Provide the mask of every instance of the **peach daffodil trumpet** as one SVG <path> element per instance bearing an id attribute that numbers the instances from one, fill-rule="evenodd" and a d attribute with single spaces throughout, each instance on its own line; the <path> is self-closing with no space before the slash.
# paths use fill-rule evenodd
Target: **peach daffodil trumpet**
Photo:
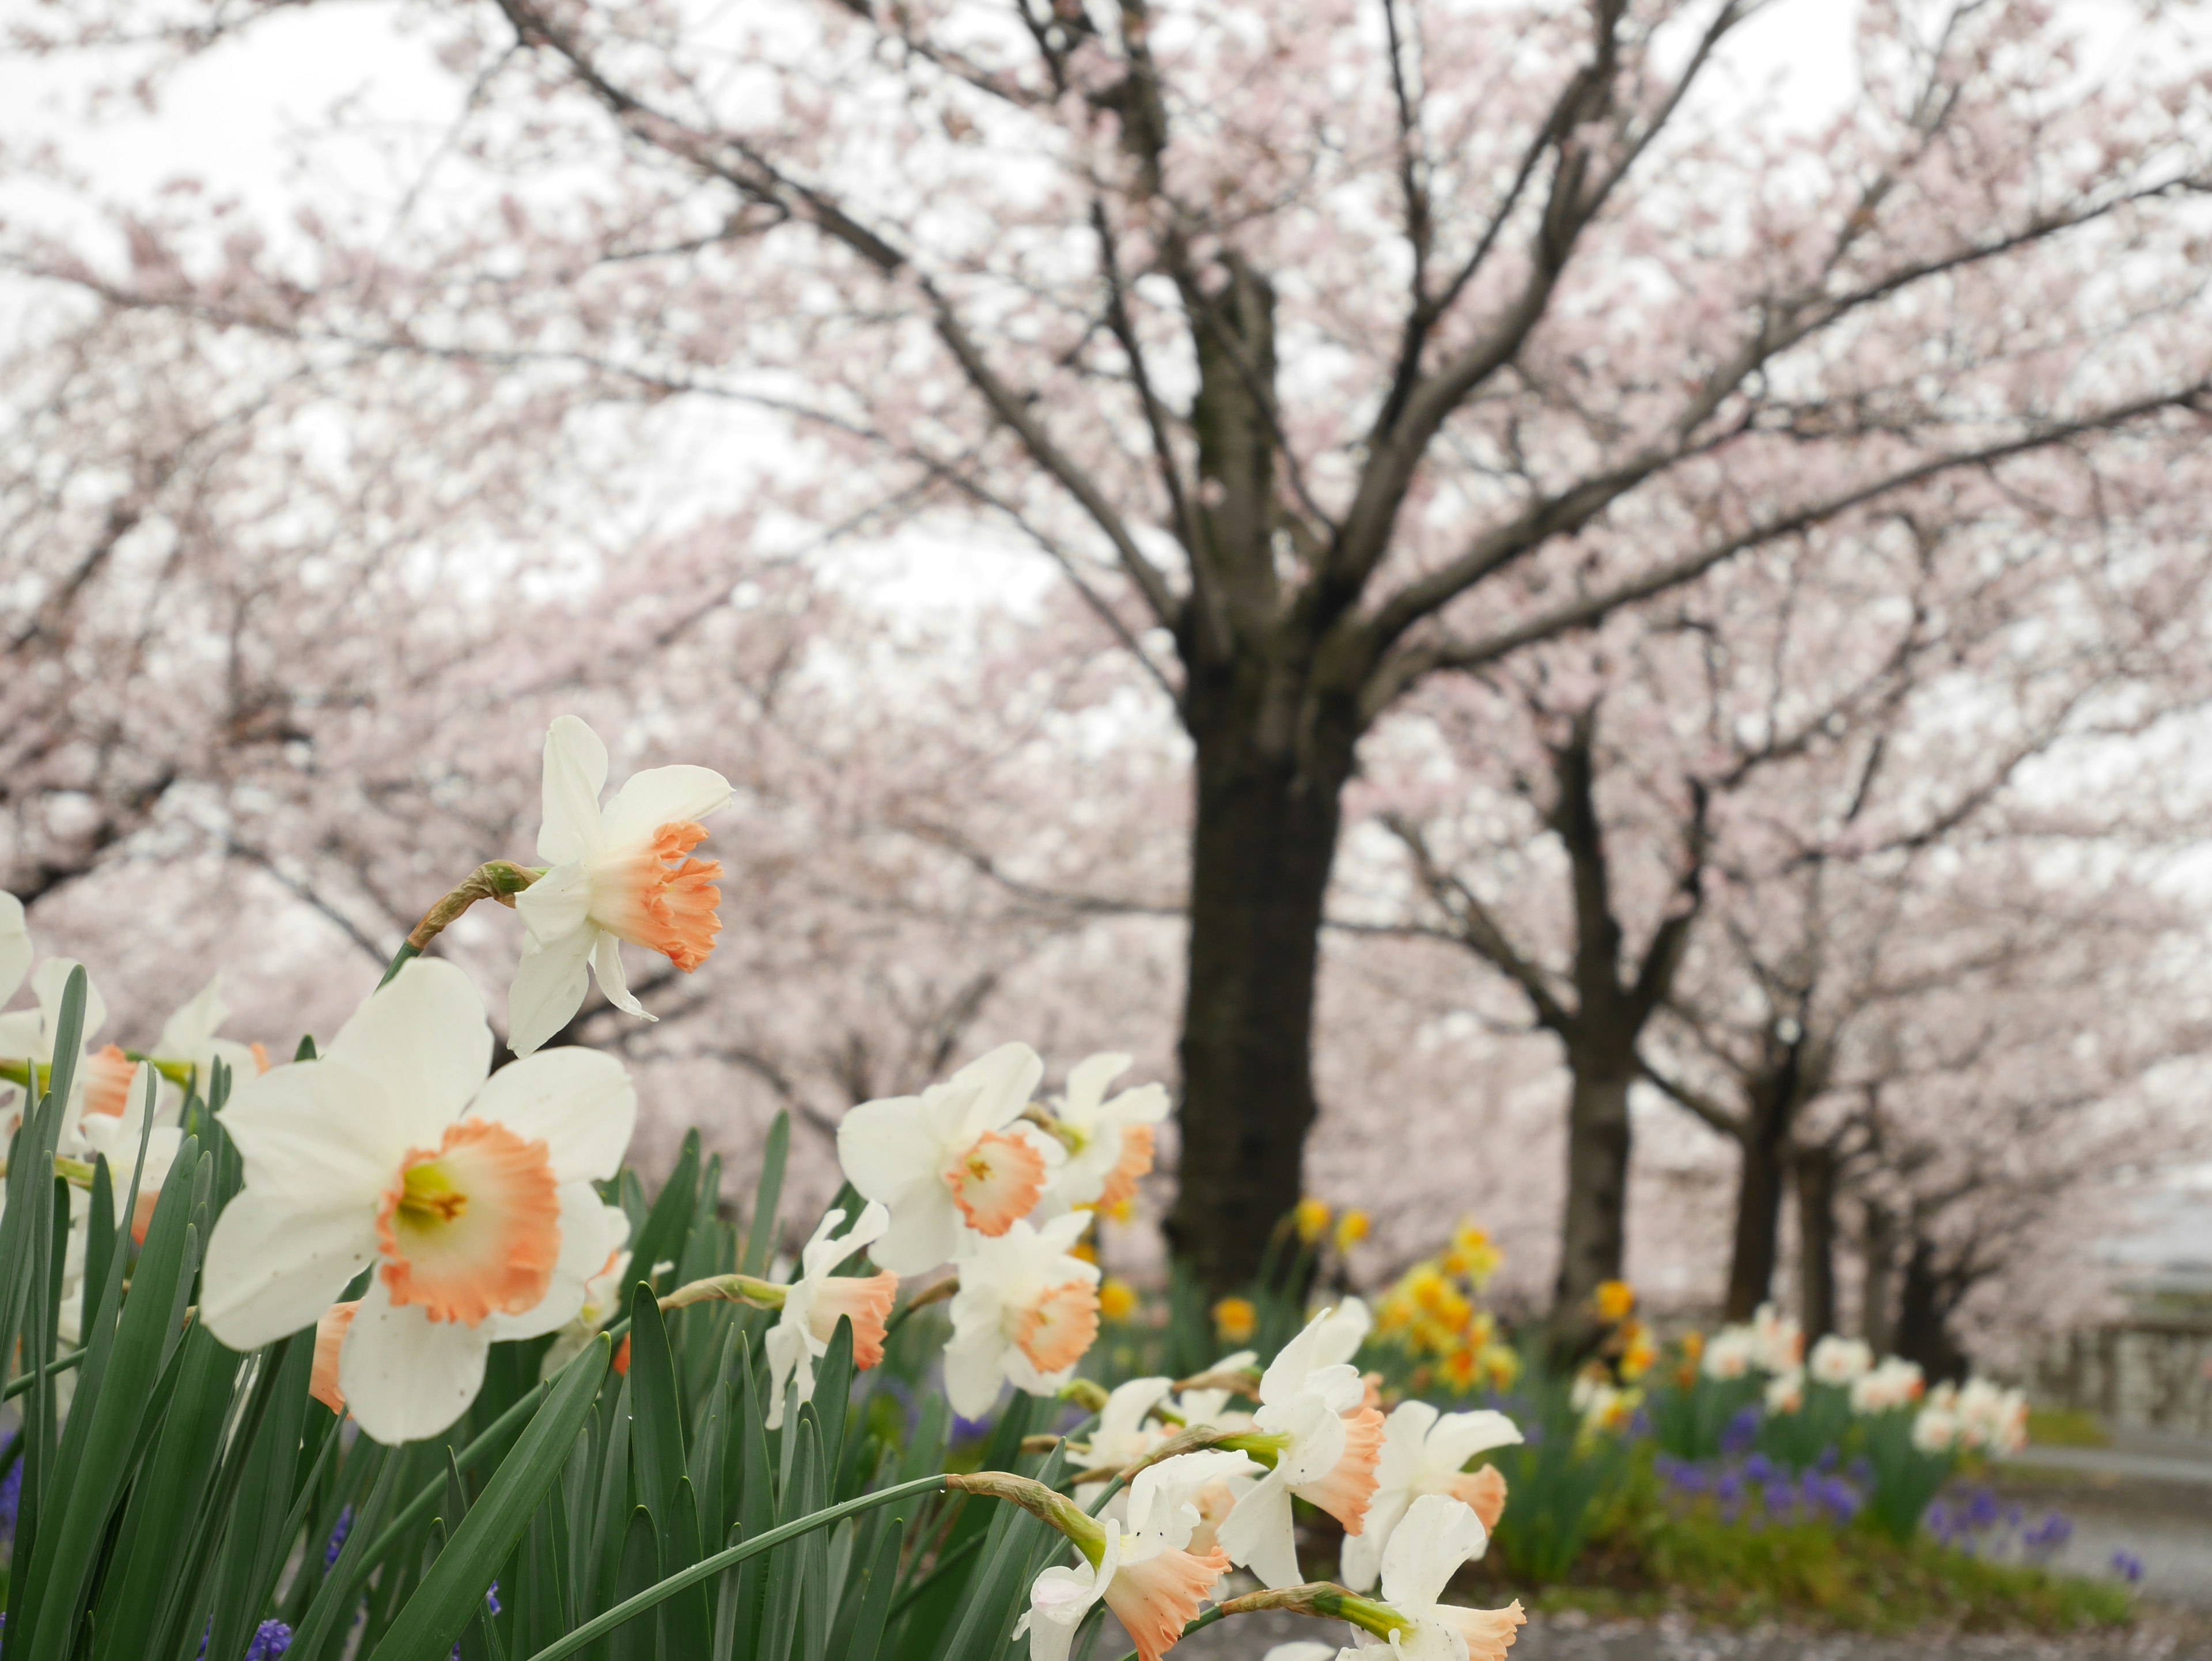
<path id="1" fill-rule="evenodd" d="M 951 1406 L 963 1418 L 978 1419 L 991 1408 L 1004 1380 L 1032 1395 L 1053 1395 L 1064 1386 L 1096 1337 L 1099 1325 L 1097 1267 L 1069 1254 L 1090 1219 L 1073 1212 L 1037 1227 L 1019 1220 L 1001 1238 L 977 1240 L 959 1264 L 959 1289 L 951 1301 L 952 1336 L 945 1351 L 945 1390 Z"/>
<path id="2" fill-rule="evenodd" d="M 720 862 L 688 857 L 707 834 L 700 822 L 728 803 L 732 790 L 722 775 L 688 764 L 656 768 L 635 774 L 602 806 L 608 764 L 605 746 L 581 720 L 567 715 L 552 721 L 545 743 L 539 855 L 548 867 L 513 899 L 529 935 L 509 995 L 509 1043 L 519 1056 L 536 1051 L 574 1015 L 585 995 L 587 964 L 610 1002 L 632 1014 L 652 1019 L 629 990 L 618 950 L 623 940 L 659 953 L 688 973 L 711 954 L 718 930 Z"/>
<path id="3" fill-rule="evenodd" d="M 872 1252 L 875 1262 L 900 1276 L 921 1275 L 962 1252 L 967 1237 L 997 1239 L 1031 1214 L 1066 1153 L 1060 1142 L 1023 1118 L 1043 1069 L 1036 1053 L 1024 1043 L 1007 1043 L 975 1060 L 919 1096 L 869 1101 L 848 1111 L 838 1128 L 838 1153 L 844 1172 L 860 1195 L 889 1208 L 890 1226 Z"/>
<path id="4" fill-rule="evenodd" d="M 243 1081 L 222 1116 L 244 1160 L 245 1185 L 219 1217 L 209 1242 L 199 1310 L 210 1331 L 230 1348 L 249 1351 L 319 1323 L 362 1269 L 375 1271 L 337 1345 L 334 1390 L 368 1435 L 387 1445 L 421 1439 L 447 1428 L 477 1396 L 491 1343 L 552 1333 L 579 1314 L 587 1285 L 623 1238 L 619 1210 L 603 1205 L 592 1184 L 617 1173 L 635 1121 L 635 1097 L 621 1063 L 600 1053 L 566 1047 L 490 1073 L 491 1032 L 468 977 L 451 964 L 421 958 L 406 964 L 350 1018 L 323 1056 Z"/>
<path id="5" fill-rule="evenodd" d="M 772 1378 L 766 1428 L 777 1429 L 782 1424 L 787 1384 L 795 1374 L 799 1401 L 811 1399 L 814 1361 L 826 1354 L 841 1317 L 852 1321 L 854 1368 L 863 1371 L 881 1362 L 888 1318 L 896 1294 L 897 1277 L 885 1271 L 871 1276 L 837 1276 L 835 1272 L 846 1260 L 878 1241 L 890 1224 L 887 1210 L 878 1202 L 870 1202 L 844 1236 L 831 1238 L 846 1214 L 834 1208 L 824 1216 L 802 1252 L 799 1275 L 783 1290 L 781 1318 L 764 1340 Z"/>

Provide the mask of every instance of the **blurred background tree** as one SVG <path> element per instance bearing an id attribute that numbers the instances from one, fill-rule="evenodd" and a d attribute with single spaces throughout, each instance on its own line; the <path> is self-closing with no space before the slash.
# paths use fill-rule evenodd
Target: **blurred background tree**
<path id="1" fill-rule="evenodd" d="M 455 869 L 528 846 L 536 733 L 564 707 L 743 782 L 724 947 L 697 983 L 652 982 L 661 1025 L 628 1035 L 666 1127 L 705 1119 L 737 1149 L 777 1103 L 815 1127 L 1017 1026 L 1067 1056 L 1110 1044 L 1182 1083 L 1168 1238 L 1206 1283 L 1234 1287 L 1305 1187 L 1389 1198 L 1399 1229 L 1486 1206 L 1563 1310 L 1622 1269 L 1640 1170 L 1677 1211 L 1712 1171 L 1736 1188 L 1730 1304 L 1773 1282 L 1784 1187 L 1848 1197 L 1906 1304 L 1965 1298 L 2008 1205 L 2050 1215 L 2052 1182 L 2111 1177 L 2090 1159 L 2205 1015 L 2169 857 L 2199 804 L 2206 267 L 2191 204 L 2211 173 L 2197 61 L 2153 17 L 2087 71 L 2066 21 L 2033 8 L 1862 7 L 1850 89 L 1812 115 L 1746 86 L 1790 5 L 1082 7 L 790 3 L 745 10 L 501 1 L 374 15 L 405 49 L 411 124 L 354 98 L 296 137 L 301 171 L 250 198 L 219 178 L 120 193 L 59 142 L 12 145 L 4 240 L 21 322 L 5 386 L 0 879 L 79 932 L 103 923 L 149 1010 L 176 996 L 147 925 L 262 977 L 324 987 L 332 1016 Z M 108 0 L 24 20 L 15 49 L 105 119 L 251 57 L 270 30 L 343 47 L 340 8 Z M 187 865 L 233 883 L 232 915 L 165 914 L 161 872 Z M 2105 1064 L 2052 1091 L 2023 1057 L 2087 1037 Z M 1971 1151 L 2008 1123 L 2048 1175 L 1996 1177 Z M 2203 1124 L 2169 1102 L 2144 1120 L 2189 1147 Z M 1694 1203 L 1665 1249 L 1713 1260 Z"/>

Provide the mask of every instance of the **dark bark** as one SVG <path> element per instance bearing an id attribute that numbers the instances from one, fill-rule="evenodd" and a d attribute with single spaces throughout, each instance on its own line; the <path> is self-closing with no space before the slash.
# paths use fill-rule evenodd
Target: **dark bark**
<path id="1" fill-rule="evenodd" d="M 1183 1092 L 1178 1200 L 1167 1232 L 1176 1252 L 1211 1291 L 1237 1291 L 1255 1274 L 1271 1232 L 1301 1196 L 1303 1142 L 1316 1112 L 1311 1072 L 1312 1022 L 1321 922 L 1340 820 L 1340 800 L 1361 726 L 1356 673 L 1334 686 L 1319 661 L 1319 621 L 1282 605 L 1272 539 L 1274 484 L 1273 295 L 1264 281 L 1233 263 L 1234 281 L 1218 295 L 1190 295 L 1201 378 L 1194 413 L 1202 489 L 1197 520 L 1202 583 L 1178 642 L 1187 672 L 1182 712 L 1194 745 L 1195 803 L 1184 1014 L 1180 1049 Z"/>
<path id="2" fill-rule="evenodd" d="M 1746 1322 L 1769 1297 L 1778 1258 L 1781 1208 L 1790 1165 L 1791 1129 L 1802 1094 L 1799 1044 L 1769 1039 L 1769 1065 L 1747 1081 L 1746 1133 L 1742 1139 L 1734 1244 L 1724 1309 L 1727 1320 Z"/>
<path id="3" fill-rule="evenodd" d="M 1179 1196 L 1168 1230 L 1173 1247 L 1211 1290 L 1238 1290 L 1254 1276 L 1271 1231 L 1301 1196 L 1303 1141 L 1316 1111 L 1310 1068 L 1314 992 L 1322 905 L 1337 836 L 1342 773 L 1315 779 L 1263 756 L 1243 722 L 1230 720 L 1200 733 L 1186 999 L 1181 1045 L 1183 1090 Z"/>
<path id="4" fill-rule="evenodd" d="M 1949 1317 L 1964 1288 L 1939 1269 L 1933 1247 L 1925 1239 L 1916 1239 L 1907 1257 L 1899 1293 L 1894 1345 L 1895 1354 L 1920 1365 L 1929 1381 L 1964 1379 L 1968 1362 L 1949 1330 Z"/>
<path id="5" fill-rule="evenodd" d="M 1864 1204 L 1862 1240 L 1863 1265 L 1860 1335 L 1879 1355 L 1894 1352 L 1897 1328 L 1896 1287 L 1897 1223 L 1893 1212 L 1880 1202 L 1870 1200 Z"/>
<path id="6" fill-rule="evenodd" d="M 1632 1061 L 1632 1036 L 1626 1051 L 1608 1046 L 1578 1055 L 1571 1050 L 1571 1080 L 1569 1116 L 1567 1187 L 1562 1225 L 1562 1256 L 1555 1289 L 1554 1323 L 1573 1324 L 1601 1281 L 1620 1277 L 1624 1255 L 1626 1191 L 1632 1150 L 1628 1091 L 1635 1072 L 1620 1068 L 1624 1054 Z"/>
<path id="7" fill-rule="evenodd" d="M 1796 1161 L 1796 1189 L 1798 1205 L 1802 1324 L 1808 1343 L 1836 1330 L 1835 1224 L 1836 1159 L 1829 1148 L 1815 1147 L 1801 1149 Z"/>

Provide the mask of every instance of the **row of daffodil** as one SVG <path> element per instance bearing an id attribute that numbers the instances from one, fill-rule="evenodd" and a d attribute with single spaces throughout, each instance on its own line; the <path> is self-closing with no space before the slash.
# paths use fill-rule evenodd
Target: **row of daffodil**
<path id="1" fill-rule="evenodd" d="M 313 1329 L 313 1396 L 386 1445 L 431 1439 L 457 1422 L 481 1390 L 492 1344 L 559 1335 L 544 1358 L 550 1376 L 622 1302 L 629 1222 L 600 1196 L 625 1159 L 637 1107 L 622 1063 L 579 1046 L 544 1047 L 580 1009 L 590 974 L 615 1006 L 641 1016 L 618 955 L 625 941 L 696 970 L 719 933 L 719 864 L 690 857 L 731 788 L 708 769 L 678 766 L 638 773 L 603 806 L 607 753 L 584 723 L 564 716 L 547 735 L 538 867 L 488 864 L 425 917 L 392 971 L 323 1050 L 273 1068 L 262 1050 L 216 1037 L 226 1012 L 214 983 L 167 1024 L 148 1052 L 87 1047 L 65 1106 L 58 1171 L 82 1186 L 145 1153 L 141 1193 L 155 1194 L 179 1144 L 182 1107 L 222 1068 L 236 1076 L 219 1121 L 242 1161 L 244 1183 L 217 1217 L 202 1269 L 198 1317 L 222 1343 L 246 1352 Z M 1024 1506 L 1066 1535 L 1079 1561 L 1037 1577 L 1025 1623 L 1036 1661 L 1058 1661 L 1090 1607 L 1103 1599 L 1127 1624 L 1148 1661 L 1172 1645 L 1234 1567 L 1248 1569 L 1267 1590 L 1220 1607 L 1293 1607 L 1350 1620 L 1362 1645 L 1385 1644 L 1419 1661 L 1503 1656 L 1522 1614 L 1448 1609 L 1438 1601 L 1453 1572 L 1482 1552 L 1505 1500 L 1502 1477 L 1468 1462 L 1521 1436 L 1504 1415 L 1401 1403 L 1387 1420 L 1352 1361 L 1370 1324 L 1358 1299 L 1322 1313 L 1261 1370 L 1250 1352 L 1229 1356 L 1202 1380 L 1136 1379 L 1104 1397 L 1095 1433 L 1066 1452 L 1086 1478 L 1091 1509 L 1004 1472 L 945 1481 Z M 774 1429 L 848 1322 L 857 1368 L 879 1362 L 900 1280 L 948 1271 L 914 1304 L 951 1296 L 945 1391 L 963 1417 L 987 1413 L 1007 1384 L 1036 1396 L 1067 1390 L 1099 1328 L 1098 1269 L 1075 1251 L 1097 1207 L 1122 1204 L 1150 1166 L 1167 1095 L 1155 1084 L 1110 1094 L 1129 1058 L 1097 1055 L 1074 1066 L 1061 1094 L 1040 1101 L 1042 1062 L 1026 1045 L 1006 1044 L 917 1095 L 861 1104 L 842 1122 L 837 1152 L 864 1209 L 826 1215 L 783 1284 L 727 1275 L 662 1298 L 663 1309 L 726 1298 L 780 1311 L 765 1340 Z M 467 975 L 422 952 L 459 910 L 484 897 L 513 904 L 527 932 L 507 1006 L 513 1062 L 496 1068 L 488 1013 Z M 34 961 L 21 905 L 0 904 L 0 1005 L 29 977 L 39 1007 L 0 1018 L 0 1074 L 34 1092 L 50 1074 L 66 961 Z M 1345 1529 L 1346 1589 L 1303 1583 L 1291 1520 L 1294 1497 L 1332 1514 Z M 88 995 L 82 1031 L 96 1032 L 105 1011 Z M 865 1250 L 876 1274 L 836 1273 Z M 76 1262 L 88 1208 L 71 1208 Z"/>
<path id="2" fill-rule="evenodd" d="M 1762 1377 L 1764 1403 L 1769 1414 L 1788 1417 L 1805 1410 L 1808 1383 L 1846 1394 L 1851 1413 L 1865 1417 L 1916 1409 L 1911 1439 L 1923 1451 L 1936 1455 L 1958 1450 L 2008 1457 L 2026 1444 L 2028 1408 L 2025 1393 L 1978 1376 L 1960 1385 L 1942 1382 L 1930 1390 L 1920 1365 L 1894 1355 L 1877 1359 L 1869 1343 L 1835 1334 L 1824 1335 L 1807 1352 L 1802 1328 L 1771 1305 L 1762 1305 L 1750 1323 L 1725 1327 L 1689 1354 L 1705 1378 L 1723 1382 Z"/>

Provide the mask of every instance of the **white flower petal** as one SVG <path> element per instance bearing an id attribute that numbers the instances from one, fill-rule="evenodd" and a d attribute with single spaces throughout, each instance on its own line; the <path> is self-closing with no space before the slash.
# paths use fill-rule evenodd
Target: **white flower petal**
<path id="1" fill-rule="evenodd" d="M 164 1025 L 152 1053 L 160 1059 L 198 1060 L 207 1050 L 216 1031 L 231 1012 L 221 992 L 221 977 L 219 971 L 189 1001 L 173 1013 Z"/>
<path id="2" fill-rule="evenodd" d="M 977 1092 L 971 1115 L 979 1121 L 979 1130 L 1000 1129 L 1016 1120 L 1030 1104 L 1042 1074 L 1042 1061 L 1028 1044 L 1011 1042 L 993 1050 L 957 1071 L 947 1082 L 948 1090 L 970 1089 Z"/>
<path id="3" fill-rule="evenodd" d="M 38 1010 L 31 1009 L 0 1014 L 0 1059 L 18 1060 L 44 1059 L 44 1018 Z"/>
<path id="4" fill-rule="evenodd" d="M 1239 1499 L 1217 1532 L 1218 1542 L 1233 1562 L 1249 1568 L 1267 1587 L 1278 1589 L 1300 1584 L 1302 1578 L 1297 1561 L 1290 1493 L 1279 1470 L 1270 1472 Z"/>
<path id="5" fill-rule="evenodd" d="M 1466 1561 L 1483 1552 L 1488 1536 L 1473 1510 L 1460 1500 L 1441 1494 L 1425 1494 L 1415 1500 L 1395 1530 L 1382 1555 L 1382 1575 L 1385 1602 L 1409 1612 L 1437 1604 L 1451 1578 Z"/>
<path id="6" fill-rule="evenodd" d="M 620 942 L 615 935 L 603 932 L 598 934 L 591 956 L 592 969 L 603 993 L 611 1002 L 626 1013 L 656 1021 L 629 991 L 619 953 Z"/>
<path id="7" fill-rule="evenodd" d="M 530 942 L 543 946 L 562 942 L 580 933 L 589 933 L 588 915 L 592 891 L 589 864 L 581 861 L 555 866 L 515 897 L 515 912 L 525 926 Z"/>
<path id="8" fill-rule="evenodd" d="M 464 971 L 442 958 L 416 958 L 403 965 L 392 980 L 371 995 L 339 1031 L 325 1056 L 383 1084 L 396 1111 L 409 1123 L 410 1141 L 420 1145 L 423 1127 L 442 1128 L 454 1120 L 489 1074 L 493 1042 L 480 995 Z"/>
<path id="9" fill-rule="evenodd" d="M 948 1402 L 961 1417 L 973 1421 L 985 1415 L 997 1400 L 1003 1380 L 1002 1366 L 1006 1347 L 994 1329 L 962 1336 L 957 1335 L 946 1347 L 944 1356 L 945 1386 Z"/>
<path id="10" fill-rule="evenodd" d="M 419 1305 L 394 1307 L 380 1280 L 374 1283 L 361 1305 L 339 1353 L 339 1381 L 349 1411 L 368 1436 L 388 1445 L 425 1439 L 449 1427 L 465 1413 L 482 1386 L 490 1339 L 483 1327 L 471 1329 L 457 1322 L 432 1323 Z"/>
<path id="11" fill-rule="evenodd" d="M 33 950 L 22 905 L 15 896 L 0 890 L 0 1004 L 4 1004 L 21 986 L 33 958 Z"/>
<path id="12" fill-rule="evenodd" d="M 1133 1064 L 1133 1057 L 1126 1053 L 1095 1054 L 1077 1063 L 1070 1071 L 1064 1104 L 1065 1116 L 1086 1131 L 1096 1120 L 1111 1082 Z"/>
<path id="13" fill-rule="evenodd" d="M 583 859 L 604 847 L 599 800 L 607 774 L 607 753 L 603 743 L 584 721 L 573 715 L 562 715 L 550 724 L 545 742 L 542 791 L 543 822 L 538 844 L 538 858 L 550 866 Z"/>
<path id="14" fill-rule="evenodd" d="M 871 1250 L 872 1259 L 882 1269 L 904 1278 L 923 1274 L 953 1258 L 962 1247 L 963 1231 L 955 1202 L 942 1184 L 921 1184 L 890 1213 L 889 1227 Z"/>
<path id="15" fill-rule="evenodd" d="M 672 765 L 642 770 L 629 779 L 606 805 L 602 821 L 606 846 L 617 847 L 648 838 L 665 824 L 699 823 L 727 804 L 733 791 L 726 778 L 711 770 L 696 765 Z"/>
<path id="16" fill-rule="evenodd" d="M 906 1097 L 867 1102 L 849 1109 L 838 1126 L 838 1158 L 846 1177 L 864 1197 L 897 1205 L 910 1188 L 925 1180 L 935 1182 L 946 1152 L 927 1123 L 918 1098 Z"/>
<path id="17" fill-rule="evenodd" d="M 508 995 L 508 1044 L 518 1056 L 531 1056 L 566 1025 L 581 1007 L 588 985 L 586 966 L 597 931 L 586 928 L 544 946 L 532 940 L 526 944 Z"/>
<path id="18" fill-rule="evenodd" d="M 528 1056 L 494 1073 L 467 1107 L 467 1116 L 496 1121 L 522 1137 L 546 1141 L 556 1180 L 565 1183 L 585 1178 L 604 1180 L 615 1176 L 631 1139 L 636 1117 L 636 1095 L 622 1062 L 603 1052 L 572 1046 Z"/>
<path id="19" fill-rule="evenodd" d="M 1437 1421 L 1427 1435 L 1423 1463 L 1456 1473 L 1477 1453 L 1523 1442 L 1522 1429 L 1504 1413 L 1486 1409 L 1449 1415 Z"/>
<path id="20" fill-rule="evenodd" d="M 363 1209 L 336 1211 L 276 1200 L 249 1185 L 226 1207 L 211 1232 L 203 1275 L 198 1315 L 216 1337 L 234 1350 L 251 1350 L 313 1325 L 342 1293 L 349 1281 L 375 1257 L 378 1244 L 373 1211 Z"/>
<path id="21" fill-rule="evenodd" d="M 327 1211 L 353 1208 L 373 1212 L 410 1147 L 438 1145 L 444 1123 L 407 1112 L 410 1104 L 394 1100 L 380 1085 L 340 1062 L 324 1060 L 283 1066 L 244 1081 L 221 1115 L 222 1124 L 243 1157 L 247 1190 L 283 1196 L 287 1203 Z"/>

